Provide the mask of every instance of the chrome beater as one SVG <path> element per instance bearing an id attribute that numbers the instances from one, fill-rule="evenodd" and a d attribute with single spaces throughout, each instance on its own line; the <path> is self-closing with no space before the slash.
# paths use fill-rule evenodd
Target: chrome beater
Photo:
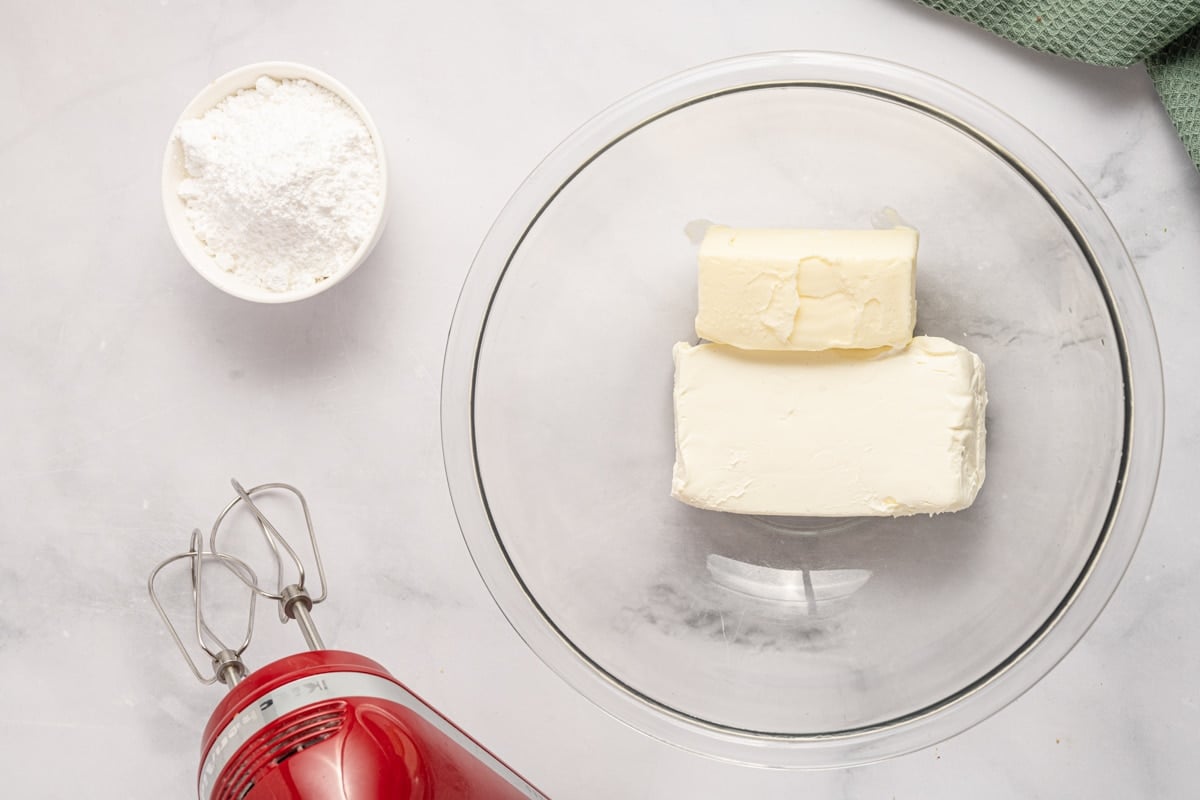
<path id="1" fill-rule="evenodd" d="M 280 622 L 296 621 L 310 651 L 326 648 L 310 614 L 313 606 L 324 601 L 328 594 L 325 574 L 307 501 L 298 489 L 286 483 L 266 483 L 246 489 L 234 478 L 231 483 L 237 495 L 220 513 L 212 525 L 206 551 L 200 529 L 193 530 L 188 551 L 167 558 L 156 566 L 149 576 L 147 587 L 152 601 L 175 643 L 195 677 L 206 685 L 220 682 L 232 689 L 248 672 L 242 657 L 253 636 L 256 598 L 279 602 L 278 610 Z M 230 646 L 216 634 L 206 618 L 203 607 L 203 577 L 206 566 L 219 565 L 224 567 L 249 590 L 250 603 L 245 632 L 237 646 Z M 206 674 L 197 664 L 158 596 L 155 583 L 164 569 L 179 561 L 188 561 L 190 568 L 195 642 L 212 661 L 212 675 Z M 241 558 L 221 550 L 218 545 L 218 536 L 231 512 L 242 504 L 253 516 L 273 558 L 276 578 L 274 591 L 264 588 L 254 570 Z M 320 587 L 319 594 L 314 597 L 306 587 L 307 574 L 302 559 L 254 500 L 258 494 L 281 491 L 295 495 L 303 514 Z M 285 584 L 285 558 L 295 573 L 295 579 Z"/>
<path id="2" fill-rule="evenodd" d="M 240 503 L 245 504 L 257 521 L 260 531 L 271 550 L 275 561 L 276 575 L 276 592 L 267 591 L 259 586 L 253 574 L 234 573 L 256 595 L 279 603 L 279 619 L 284 623 L 291 619 L 296 621 L 310 650 L 322 650 L 325 646 L 311 618 L 311 608 L 327 599 L 327 585 L 323 566 L 307 501 L 301 492 L 293 486 L 283 483 L 267 483 L 247 490 L 234 478 L 231 483 L 238 495 L 218 516 L 210 532 L 209 547 L 212 553 L 220 553 L 217 541 L 218 532 L 227 515 Z M 313 598 L 306 588 L 306 573 L 300 557 L 253 500 L 253 495 L 270 491 L 286 491 L 296 496 L 302 510 L 320 585 L 320 594 Z M 286 553 L 296 571 L 296 580 L 284 585 L 284 566 L 280 550 Z"/>
<path id="3" fill-rule="evenodd" d="M 204 617 L 202 600 L 203 570 L 206 563 L 219 562 L 244 581 L 256 585 L 258 579 L 246 563 L 232 556 L 204 551 L 202 535 L 199 529 L 192 531 L 189 549 L 185 552 L 169 557 L 161 562 L 152 570 L 147 583 L 148 591 L 153 604 L 194 676 L 203 684 L 210 685 L 219 681 L 230 688 L 234 687 L 248 674 L 242 656 L 253 636 L 256 594 L 251 592 L 245 632 L 236 648 L 228 645 L 215 633 Z M 212 675 L 206 675 L 196 663 L 160 600 L 155 587 L 156 581 L 165 567 L 183 560 L 189 561 L 190 571 L 194 635 L 198 645 L 211 659 Z"/>

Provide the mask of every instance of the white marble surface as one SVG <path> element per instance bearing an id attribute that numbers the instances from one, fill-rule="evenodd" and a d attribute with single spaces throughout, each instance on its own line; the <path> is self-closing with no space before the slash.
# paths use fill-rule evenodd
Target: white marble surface
<path id="1" fill-rule="evenodd" d="M 183 546 L 190 526 L 204 525 L 230 496 L 225 478 L 292 481 L 308 491 L 323 534 L 334 596 L 318 617 L 328 641 L 375 657 L 556 798 L 784 797 L 1186 797 L 1194 793 L 1189 767 L 1200 744 L 1195 677 L 1200 671 L 1194 491 L 1200 322 L 1190 313 L 1200 298 L 1200 184 L 1142 69 L 1095 69 L 1028 52 L 903 0 L 724 2 L 484 3 L 107 2 L 5 4 L 0 40 L 0 219 L 5 286 L 0 298 L 0 361 L 7 377 L 0 395 L 0 543 L 0 758 L 7 797 L 190 797 L 200 729 L 220 693 L 188 677 L 146 600 L 142 583 L 154 561 Z M 1160 333 L 1167 386 L 1167 441 L 1157 502 L 1137 558 L 1104 615 L 1061 667 L 997 717 L 936 748 L 874 766 L 821 773 L 770 772 L 712 762 L 648 739 L 609 718 L 552 675 L 507 626 L 475 572 L 456 527 L 442 473 L 437 422 L 441 351 L 460 282 L 489 223 L 526 172 L 566 134 L 608 103 L 667 74 L 717 58 L 770 49 L 829 49 L 877 56 L 935 72 L 974 91 L 1025 123 L 1058 151 L 1100 198 L 1137 262 Z M 168 238 L 157 193 L 162 146 L 178 111 L 207 79 L 243 63 L 270 59 L 306 61 L 341 78 L 369 105 L 390 149 L 395 196 L 389 228 L 371 261 L 348 282 L 317 298 L 291 307 L 257 307 L 214 291 L 186 266 Z M 296 645 L 290 631 L 265 637 L 258 662 Z"/>

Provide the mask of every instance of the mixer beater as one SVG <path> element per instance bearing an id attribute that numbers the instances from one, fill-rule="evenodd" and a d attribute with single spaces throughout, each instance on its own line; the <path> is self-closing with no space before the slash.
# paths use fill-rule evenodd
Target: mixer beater
<path id="1" fill-rule="evenodd" d="M 188 550 L 162 561 L 147 579 L 150 598 L 195 677 L 204 684 L 222 683 L 230 689 L 210 717 L 202 739 L 198 792 L 200 800 L 501 800 L 545 796 L 400 683 L 378 663 L 356 653 L 326 649 L 313 620 L 312 609 L 328 597 L 325 574 L 307 501 L 297 488 L 284 483 L 269 483 L 246 489 L 234 479 L 235 498 L 221 511 L 212 527 L 206 549 L 199 529 L 193 532 Z M 276 602 L 280 622 L 295 620 L 309 649 L 249 671 L 242 658 L 254 635 L 255 604 L 258 598 Z M 214 631 L 204 613 L 204 574 L 213 567 L 223 568 L 247 589 L 249 611 L 244 633 L 232 647 Z M 165 568 L 180 562 L 190 571 L 193 637 L 212 663 L 208 672 L 195 662 L 155 589 Z M 265 586 L 246 560 L 221 549 L 219 537 L 232 511 L 240 507 L 251 512 L 277 574 L 274 587 Z M 255 498 L 270 494 L 294 496 L 303 514 L 319 586 L 316 597 L 307 589 L 307 573 L 300 555 L 264 513 Z"/>

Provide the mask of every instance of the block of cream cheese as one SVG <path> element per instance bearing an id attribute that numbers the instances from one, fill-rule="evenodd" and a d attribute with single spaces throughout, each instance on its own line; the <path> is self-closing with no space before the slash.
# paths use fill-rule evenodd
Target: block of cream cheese
<path id="1" fill-rule="evenodd" d="M 722 345 L 676 345 L 674 398 L 676 451 L 672 495 L 699 508 L 747 514 L 810 516 L 896 516 L 954 511 L 970 507 L 985 478 L 985 386 L 983 365 L 975 354 L 945 339 L 920 336 L 903 349 L 852 350 L 809 353 L 746 351 Z"/>
<path id="2" fill-rule="evenodd" d="M 813 230 L 747 229 L 713 226 L 708 230 L 699 250 L 699 311 L 696 320 L 696 333 L 704 339 L 750 350 L 822 350 L 830 348 L 903 347 L 912 337 L 916 316 L 915 279 L 918 232 L 905 227 L 886 230 Z"/>

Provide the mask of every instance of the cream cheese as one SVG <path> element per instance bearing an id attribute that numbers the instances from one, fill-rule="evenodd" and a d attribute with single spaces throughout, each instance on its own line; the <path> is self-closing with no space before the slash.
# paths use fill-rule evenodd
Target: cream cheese
<path id="1" fill-rule="evenodd" d="M 920 336 L 901 349 L 851 350 L 798 353 L 745 351 L 722 345 L 676 345 L 674 398 L 676 451 L 672 495 L 699 508 L 746 514 L 812 516 L 894 516 L 962 510 L 972 504 L 985 478 L 985 412 L 987 399 L 983 366 L 977 355 L 943 338 Z"/>
<path id="2" fill-rule="evenodd" d="M 707 232 L 699 250 L 699 312 L 695 321 L 697 334 L 704 339 L 752 350 L 822 350 L 830 348 L 902 347 L 912 336 L 916 316 L 915 279 L 918 232 L 907 228 L 885 230 L 808 230 L 740 229 L 713 225 Z"/>

